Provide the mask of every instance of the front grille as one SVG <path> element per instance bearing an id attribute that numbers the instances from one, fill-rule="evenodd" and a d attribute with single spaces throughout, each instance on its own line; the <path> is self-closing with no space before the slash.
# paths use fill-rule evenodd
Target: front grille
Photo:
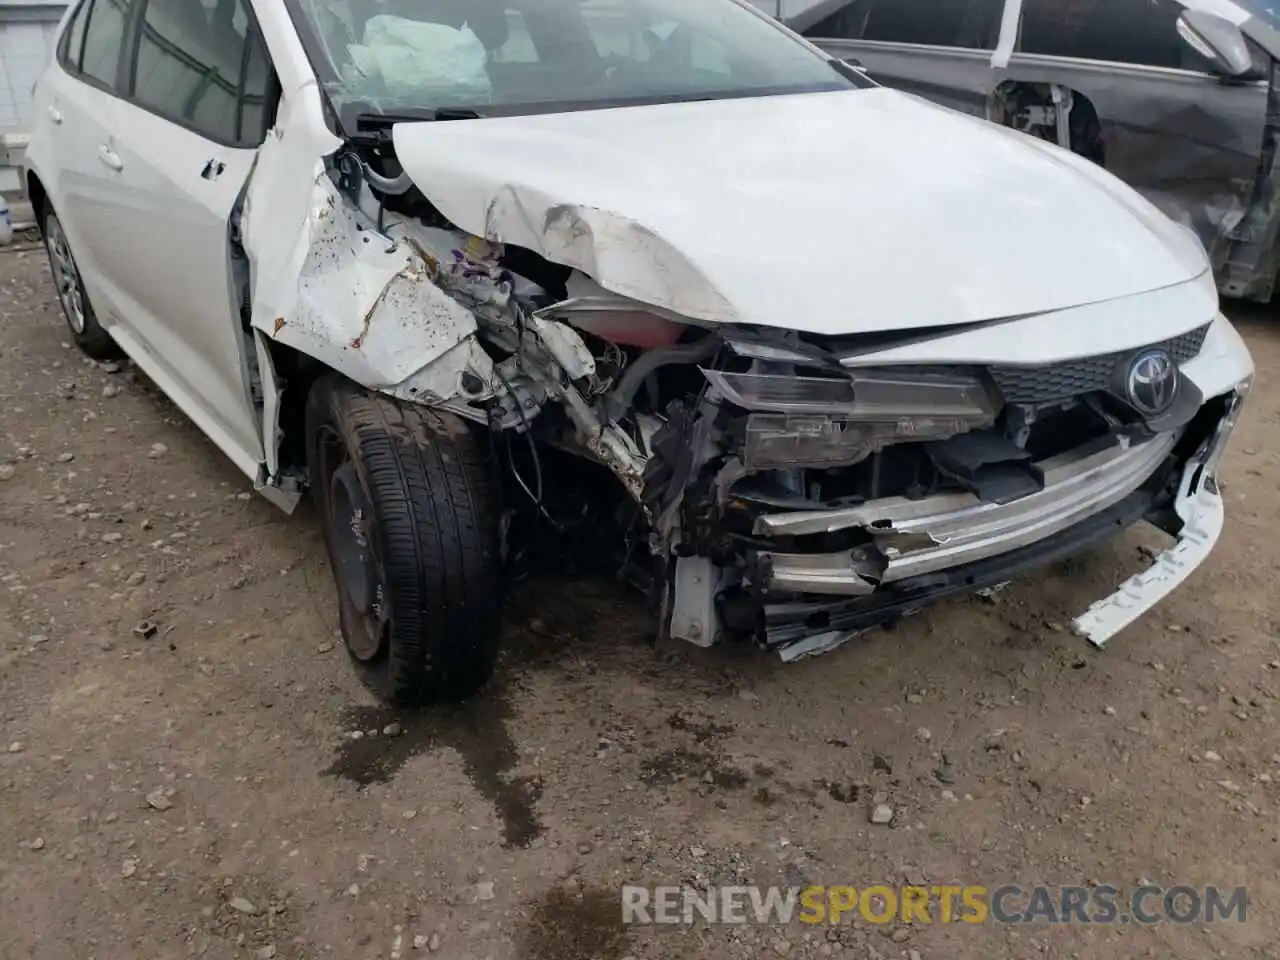
<path id="1" fill-rule="evenodd" d="M 1119 363 L 1140 351 L 1130 350 L 1082 358 L 1044 366 L 991 365 L 987 370 L 1000 390 L 1006 403 L 1039 404 L 1062 400 L 1105 389 L 1110 386 Z M 1209 328 L 1208 324 L 1186 334 L 1139 349 L 1165 349 L 1180 366 L 1199 354 Z"/>

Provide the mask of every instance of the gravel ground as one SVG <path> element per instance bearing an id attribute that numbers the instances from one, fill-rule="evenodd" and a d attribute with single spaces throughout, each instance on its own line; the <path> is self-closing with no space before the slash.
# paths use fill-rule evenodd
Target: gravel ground
<path id="1" fill-rule="evenodd" d="M 1135 529 L 1107 547 L 990 597 L 950 603 L 821 658 L 786 667 L 755 650 L 650 646 L 642 606 L 607 582 L 537 582 L 510 603 L 506 659 L 491 692 L 460 709 L 397 717 L 374 703 L 346 664 L 316 522 L 305 508 L 289 519 L 261 500 L 196 428 L 132 368 L 92 365 L 69 346 L 41 252 L 0 253 L 0 957 L 11 958 L 389 958 L 431 955 L 512 960 L 732 957 L 952 958 L 1277 957 L 1280 940 L 1280 614 L 1276 602 L 1280 394 L 1280 324 L 1259 310 L 1240 320 L 1262 375 L 1224 470 L 1231 517 L 1217 552 L 1180 593 L 1097 653 L 1061 626 L 1137 568 L 1160 534 Z M 623 883 L 1000 883 L 1249 885 L 1247 922 L 1181 926 L 912 925 L 623 927 L 617 887 Z M 893 810 L 890 824 L 870 822 L 877 803 Z"/>

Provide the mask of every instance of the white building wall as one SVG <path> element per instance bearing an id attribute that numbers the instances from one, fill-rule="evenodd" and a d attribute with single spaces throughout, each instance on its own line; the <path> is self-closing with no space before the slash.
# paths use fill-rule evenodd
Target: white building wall
<path id="1" fill-rule="evenodd" d="M 53 37 L 57 25 L 53 22 L 23 22 L 19 20 L 0 20 L 0 131 L 6 128 L 26 130 L 30 122 L 32 88 L 52 53 Z"/>

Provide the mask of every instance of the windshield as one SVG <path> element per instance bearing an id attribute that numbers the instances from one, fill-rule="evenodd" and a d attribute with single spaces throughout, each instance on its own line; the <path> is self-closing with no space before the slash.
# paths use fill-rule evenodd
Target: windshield
<path id="1" fill-rule="evenodd" d="M 481 114 L 506 114 L 563 108 L 849 89 L 860 85 L 782 30 L 731 0 L 295 0 L 315 66 L 336 105 L 391 113 L 469 108 Z"/>

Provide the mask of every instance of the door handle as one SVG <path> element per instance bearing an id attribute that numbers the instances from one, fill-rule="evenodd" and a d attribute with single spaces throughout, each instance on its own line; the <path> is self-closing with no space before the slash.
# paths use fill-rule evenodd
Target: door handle
<path id="1" fill-rule="evenodd" d="M 123 163 L 120 157 L 106 143 L 98 146 L 98 158 L 107 167 L 115 171 L 119 171 L 123 169 Z"/>
<path id="2" fill-rule="evenodd" d="M 60 111 L 56 107 L 50 106 L 48 109 L 48 114 L 52 122 L 57 125 L 62 124 L 64 118 Z"/>

